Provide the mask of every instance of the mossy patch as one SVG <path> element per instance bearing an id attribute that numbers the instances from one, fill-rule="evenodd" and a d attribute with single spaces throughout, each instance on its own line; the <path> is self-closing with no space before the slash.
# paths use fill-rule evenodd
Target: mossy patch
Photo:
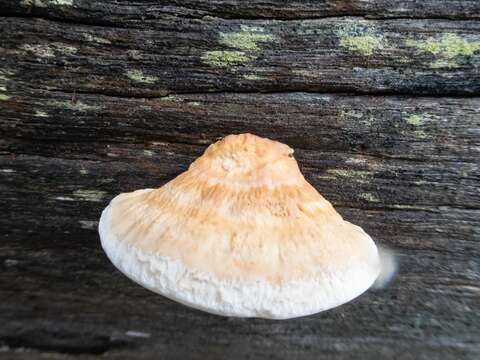
<path id="1" fill-rule="evenodd" d="M 0 94 L 0 101 L 6 101 L 10 99 L 10 96 L 4 94 Z"/>
<path id="2" fill-rule="evenodd" d="M 422 51 L 436 56 L 438 58 L 430 65 L 435 68 L 448 67 L 454 67 L 458 66 L 456 59 L 463 56 L 468 57 L 472 56 L 475 52 L 480 51 L 480 41 L 469 41 L 457 34 L 449 33 L 450 34 L 445 34 L 439 39 L 431 37 L 425 40 L 418 40 L 408 39 L 405 43 L 407 46 L 416 48 Z"/>
<path id="3" fill-rule="evenodd" d="M 375 53 L 376 51 L 384 49 L 386 46 L 386 42 L 383 36 L 377 33 L 374 28 L 369 25 L 366 25 L 358 23 L 347 23 L 337 26 L 336 33 L 339 38 L 341 46 L 351 51 L 359 53 L 365 56 L 369 56 Z"/>
<path id="4" fill-rule="evenodd" d="M 126 74 L 128 78 L 135 82 L 143 83 L 147 84 L 151 84 L 155 83 L 158 79 L 157 77 L 145 75 L 141 70 L 136 69 L 134 70 L 128 70 Z"/>
<path id="5" fill-rule="evenodd" d="M 259 27 L 250 27 L 242 25 L 240 28 L 240 31 L 236 32 L 220 33 L 220 43 L 232 48 L 248 51 L 256 51 L 260 50 L 259 43 L 262 42 L 268 42 L 273 40 L 273 36 L 271 34 L 265 33 L 263 28 Z"/>
<path id="6" fill-rule="evenodd" d="M 233 65 L 237 65 L 245 63 L 252 61 L 254 57 L 245 53 L 241 51 L 208 51 L 202 55 L 202 61 L 210 65 L 218 67 L 229 67 Z"/>

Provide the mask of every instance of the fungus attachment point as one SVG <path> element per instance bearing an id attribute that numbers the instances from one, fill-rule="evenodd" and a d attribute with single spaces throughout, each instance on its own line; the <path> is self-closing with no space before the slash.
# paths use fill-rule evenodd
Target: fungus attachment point
<path id="1" fill-rule="evenodd" d="M 372 240 L 361 228 L 343 220 L 330 204 L 304 179 L 293 156 L 293 150 L 285 144 L 248 134 L 228 136 L 208 147 L 204 154 L 193 162 L 188 170 L 158 189 L 146 189 L 117 195 L 103 212 L 98 226 L 103 248 L 114 265 L 134 281 L 149 289 L 186 305 L 212 313 L 230 316 L 284 319 L 312 314 L 338 306 L 355 298 L 370 287 L 380 273 L 380 263 L 376 246 Z"/>

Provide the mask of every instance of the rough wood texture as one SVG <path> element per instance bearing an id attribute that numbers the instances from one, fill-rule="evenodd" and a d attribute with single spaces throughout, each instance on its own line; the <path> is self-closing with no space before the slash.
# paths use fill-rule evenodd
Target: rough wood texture
<path id="1" fill-rule="evenodd" d="M 377 93 L 388 93 L 474 95 L 480 93 L 480 23 L 475 21 L 419 20 L 365 20 L 361 18 L 334 18 L 298 21 L 249 20 L 225 20 L 214 18 L 190 19 L 167 16 L 151 22 L 141 22 L 143 29 L 128 29 L 80 25 L 36 19 L 0 18 L 2 70 L 7 81 L 12 78 L 18 83 L 44 89 L 149 97 L 177 93 L 233 91 L 253 92 L 260 91 L 297 91 Z"/>
<path id="2" fill-rule="evenodd" d="M 240 7 L 236 1 L 141 1 L 33 0 L 21 1 L 0 0 L 0 42 L 0 225 L 0 359 L 68 358 L 147 359 L 379 359 L 478 359 L 480 355 L 480 225 L 480 161 L 479 72 L 480 46 L 479 1 L 340 1 L 251 1 Z M 400 266 L 398 275 L 388 287 L 370 291 L 352 303 L 319 315 L 287 321 L 223 318 L 191 310 L 138 287 L 115 270 L 101 251 L 96 228 L 101 209 L 119 192 L 161 185 L 181 172 L 210 143 L 226 134 L 247 131 L 278 139 L 295 147 L 295 155 L 308 179 L 348 219 L 364 227 L 378 243 L 396 250 Z M 469 21 L 420 19 L 424 17 L 465 19 Z M 223 52 L 221 57 L 204 57 L 208 51 Z M 419 18 L 411 20 L 383 20 L 387 17 Z"/>
<path id="3" fill-rule="evenodd" d="M 414 18 L 425 18 L 476 19 L 480 18 L 480 3 L 476 0 L 424 0 L 420 2 L 416 0 L 363 0 L 359 1 L 345 0 L 334 1 L 328 0 L 298 0 L 294 1 L 276 0 L 251 0 L 247 1 L 229 0 L 192 0 L 170 1 L 162 0 L 152 1 L 144 0 L 136 2 L 108 0 L 104 1 L 80 0 L 2 0 L 3 12 L 10 14 L 50 17 L 62 20 L 78 21 L 95 24 L 102 24 L 128 26 L 137 26 L 146 20 L 155 20 L 169 15 L 190 18 L 200 18 L 208 16 L 235 19 L 307 19 L 334 16 L 363 16 L 371 18 L 389 18 L 393 17 Z"/>

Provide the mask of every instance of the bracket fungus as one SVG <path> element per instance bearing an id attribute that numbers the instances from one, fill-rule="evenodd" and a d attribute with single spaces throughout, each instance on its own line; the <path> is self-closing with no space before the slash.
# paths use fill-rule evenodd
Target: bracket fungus
<path id="1" fill-rule="evenodd" d="M 117 195 L 103 212 L 99 224 L 99 231 L 103 248 L 114 265 L 127 276 L 148 289 L 191 307 L 219 315 L 281 319 L 303 316 L 326 310 L 350 301 L 368 289 L 379 275 L 380 261 L 375 243 L 361 228 L 344 220 L 335 210 L 304 178 L 293 155 L 293 150 L 285 144 L 249 134 L 228 136 L 208 147 L 202 156 L 195 160 L 186 171 L 158 189 L 145 189 Z"/>

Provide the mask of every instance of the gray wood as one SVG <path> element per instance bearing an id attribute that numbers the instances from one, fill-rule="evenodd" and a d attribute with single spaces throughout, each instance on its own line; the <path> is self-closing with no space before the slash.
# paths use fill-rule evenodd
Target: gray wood
<path id="1" fill-rule="evenodd" d="M 0 44 L 0 57 L 5 78 L 12 82 L 41 89 L 83 92 L 124 96 L 152 97 L 175 93 L 237 91 L 248 92 L 283 92 L 288 91 L 431 94 L 474 95 L 480 93 L 480 23 L 475 21 L 419 20 L 366 20 L 355 17 L 331 18 L 316 20 L 288 21 L 258 20 L 226 20 L 215 18 L 192 19 L 163 16 L 154 21 L 143 23 L 144 29 L 129 29 L 81 25 L 37 19 L 8 17 L 0 19 L 0 32 L 7 34 Z"/>
<path id="2" fill-rule="evenodd" d="M 207 16 L 235 19 L 303 19 L 320 18 L 332 16 L 363 16 L 373 18 L 389 18 L 393 17 L 420 18 L 478 19 L 480 15 L 480 3 L 475 0 L 424 0 L 420 2 L 415 0 L 364 0 L 360 1 L 344 0 L 333 1 L 327 0 L 298 0 L 294 1 L 274 0 L 251 0 L 247 1 L 229 0 L 193 0 L 171 1 L 160 0 L 154 1 L 124 1 L 106 0 L 102 1 L 84 0 L 65 1 L 7 0 L 1 0 L 2 12 L 8 14 L 38 16 L 48 17 L 72 21 L 134 27 L 139 27 L 146 20 L 154 20 L 167 15 L 195 18 L 201 18 Z"/>
<path id="3" fill-rule="evenodd" d="M 257 0 L 241 3 L 233 0 L 133 1 L 44 0 L 0 1 L 0 164 L 0 359 L 68 358 L 147 359 L 478 359 L 480 355 L 480 164 L 479 67 L 480 61 L 479 2 L 475 1 L 270 1 Z M 96 228 L 100 212 L 117 193 L 162 185 L 184 170 L 208 145 L 227 134 L 249 131 L 290 144 L 307 179 L 349 220 L 363 227 L 380 245 L 394 249 L 399 265 L 397 277 L 384 288 L 371 290 L 352 302 L 322 314 L 285 321 L 218 317 L 190 309 L 141 288 L 116 271 L 101 250 Z M 207 51 L 241 51 L 248 62 L 210 65 L 201 58 Z"/>

